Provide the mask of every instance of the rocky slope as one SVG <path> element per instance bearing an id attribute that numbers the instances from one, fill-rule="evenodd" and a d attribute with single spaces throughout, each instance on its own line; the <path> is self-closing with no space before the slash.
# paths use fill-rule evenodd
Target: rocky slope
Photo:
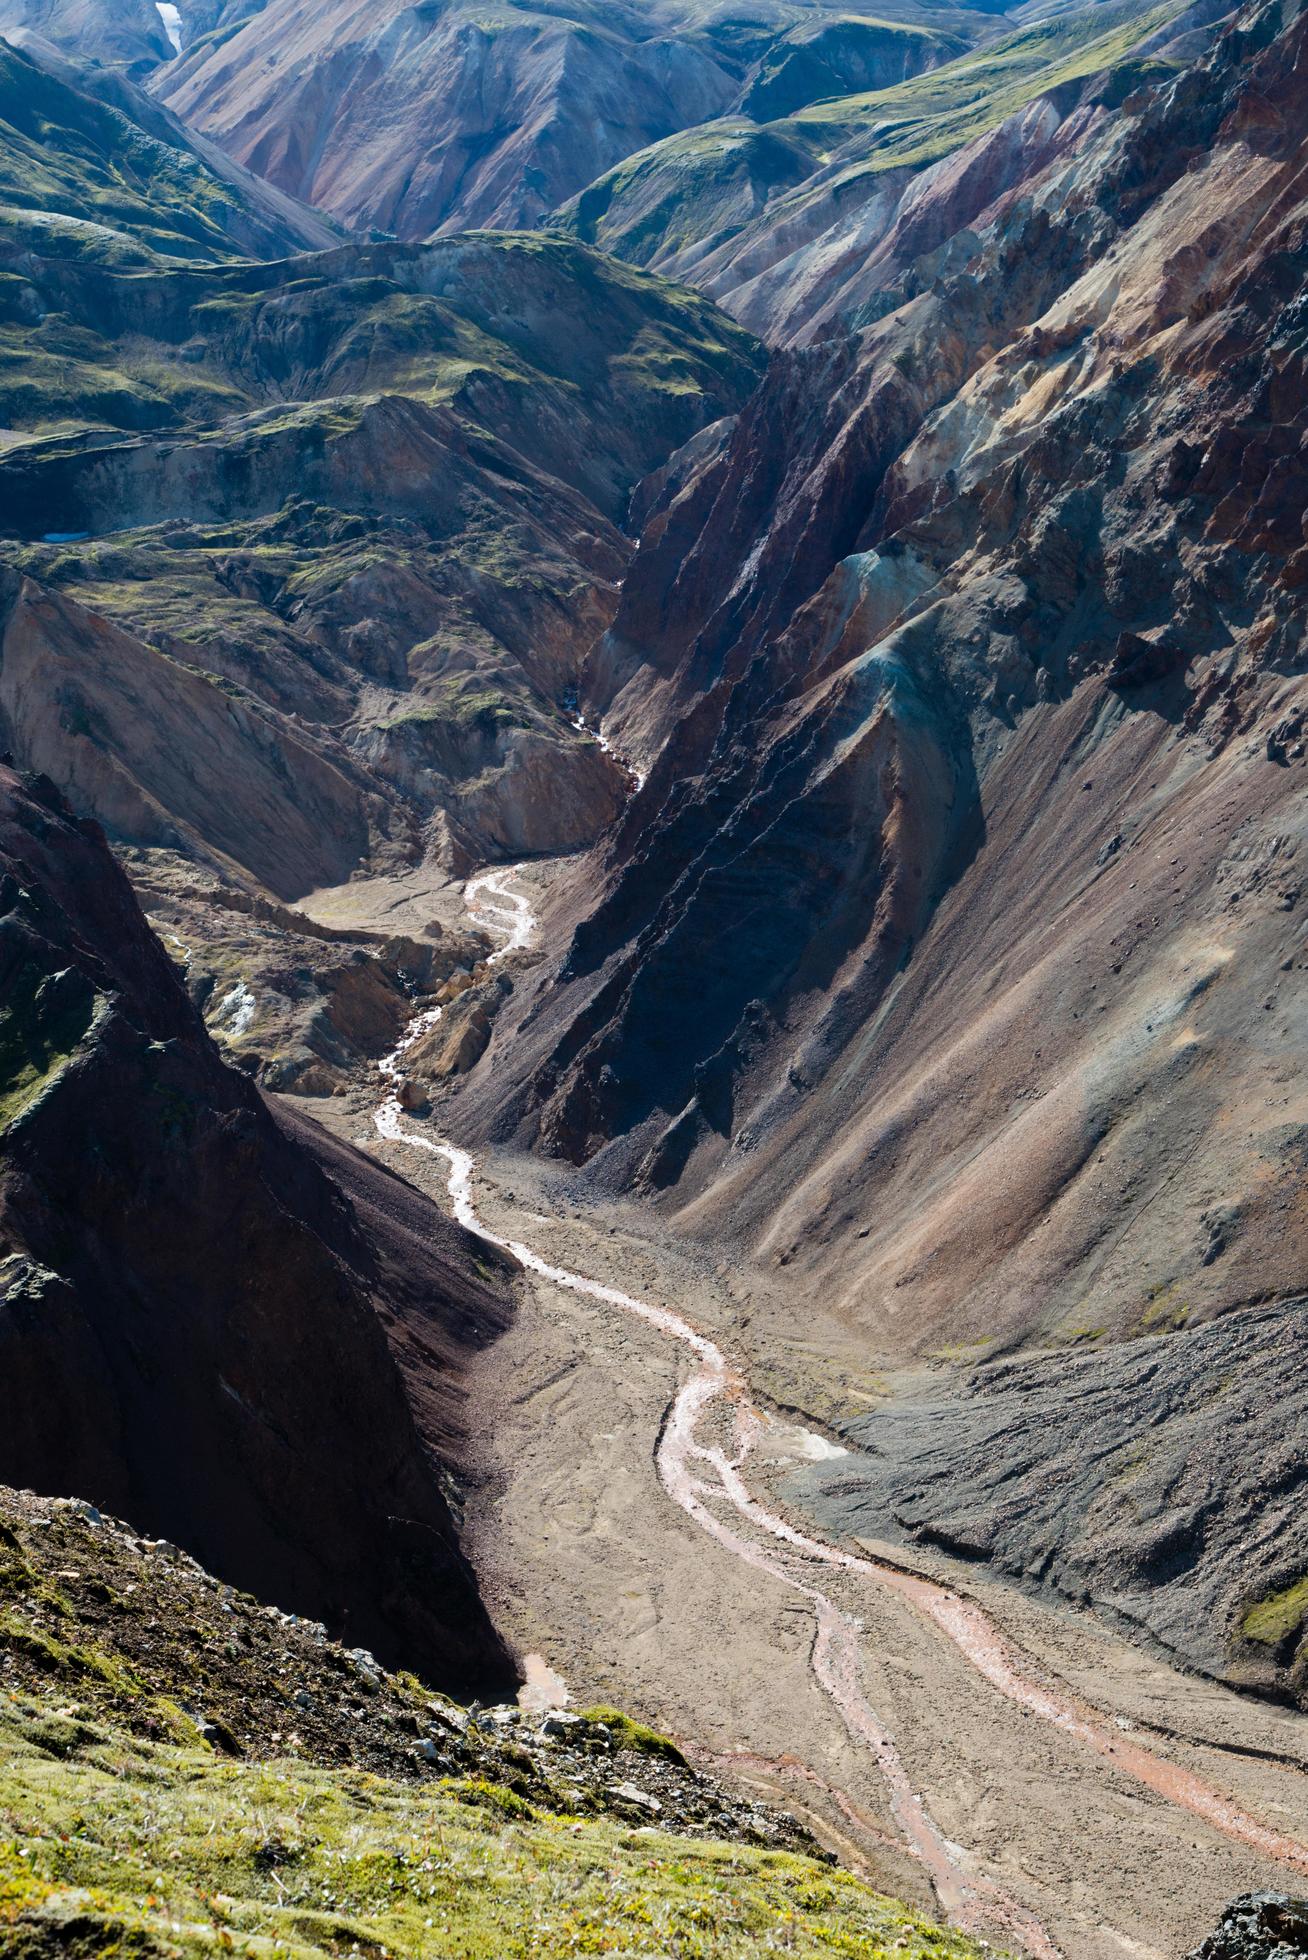
<path id="1" fill-rule="evenodd" d="M 621 159 L 657 140 L 739 108 L 763 118 L 827 94 L 910 73 L 988 31 L 987 11 L 896 3 L 886 10 L 754 0 L 743 9 L 708 0 L 577 0 L 544 10 L 513 0 L 488 8 L 457 0 L 433 7 L 374 0 L 272 0 L 247 22 L 213 34 L 158 74 L 154 85 L 172 109 L 272 183 L 360 227 L 374 226 L 411 240 L 471 226 L 530 227 Z M 885 15 L 925 26 L 922 33 L 897 33 Z"/>
<path id="2" fill-rule="evenodd" d="M 468 1689 L 508 1681 L 512 1672 L 459 1551 L 449 1496 L 459 1465 L 460 1367 L 506 1323 L 509 1276 L 411 1189 L 315 1130 L 274 1119 L 247 1078 L 225 1066 L 96 826 L 74 820 L 48 781 L 22 778 L 0 769 L 0 1063 L 3 1069 L 0 1169 L 0 1474 L 13 1483 L 110 1505 L 193 1552 L 229 1583 L 254 1588 L 389 1658 Z"/>
<path id="3" fill-rule="evenodd" d="M 184 259 L 274 256 L 329 246 L 340 234 L 332 223 L 244 171 L 204 138 L 195 136 L 121 75 L 74 67 L 32 37 L 17 34 L 18 47 L 0 41 L 0 230 L 11 251 L 24 245 L 41 254 L 147 264 L 155 254 Z M 23 321 L 29 329 L 37 323 L 30 312 Z"/>
<path id="4" fill-rule="evenodd" d="M 313 1956 L 357 1950 L 454 1960 L 494 1960 L 509 1951 L 700 1949 L 741 1960 L 775 1937 L 797 1956 L 893 1949 L 913 1960 L 977 1960 L 985 1950 L 835 1870 L 793 1820 L 735 1796 L 689 1765 L 676 1743 L 611 1708 L 529 1715 L 511 1705 L 461 1707 L 408 1673 L 390 1674 L 366 1650 L 336 1645 L 322 1626 L 289 1617 L 223 1584 L 189 1558 L 82 1503 L 51 1503 L 0 1491 L 0 1799 L 10 1824 L 0 1851 L 0 1945 L 27 1960 L 60 1952 L 124 1949 L 147 1959 L 271 1948 Z"/>
<path id="5" fill-rule="evenodd" d="M 1301 1438 L 1308 1301 L 1300 1298 L 1223 1314 L 1201 1327 L 1105 1344 L 1086 1340 L 1074 1352 L 990 1363 L 955 1381 L 922 1383 L 844 1428 L 851 1455 L 794 1477 L 789 1495 L 838 1533 L 935 1546 L 1097 1607 L 1126 1628 L 1241 1688 L 1308 1701 L 1308 1649 L 1302 1639 L 1304 1613 Z"/>
<path id="6" fill-rule="evenodd" d="M 324 926 L 301 910 L 285 907 L 198 871 L 193 862 L 154 851 L 127 851 L 123 857 L 139 901 L 182 972 L 187 990 L 227 1057 L 270 1089 L 319 1098 L 344 1094 L 347 1083 L 395 1049 L 417 1009 L 475 995 L 486 977 L 491 941 L 485 932 L 450 929 L 430 918 L 418 933 Z M 452 1005 L 447 1020 L 461 1018 Z"/>
<path id="7" fill-rule="evenodd" d="M 0 0 L 0 34 L 10 41 L 23 36 L 33 36 L 49 47 L 92 62 L 143 75 L 172 58 L 174 51 L 161 13 L 152 0 Z"/>
<path id="8" fill-rule="evenodd" d="M 427 248 L 372 246 L 263 265 L 130 268 L 11 242 L 2 417 L 16 434 L 0 464 L 0 529 L 7 534 L 0 700 L 6 743 L 24 764 L 45 770 L 123 843 L 185 851 L 288 900 L 374 861 L 408 861 L 431 848 L 453 865 L 591 843 L 623 804 L 626 774 L 563 710 L 585 647 L 611 618 L 630 545 L 619 527 L 631 486 L 702 425 L 741 403 L 760 371 L 757 347 L 706 303 L 570 245 L 531 237 L 475 235 Z"/>
<path id="9" fill-rule="evenodd" d="M 1296 1049 L 1302 1035 L 1303 670 L 1305 17 L 1277 6 L 1245 11 L 1176 78 L 1146 80 L 1002 196 L 979 231 L 965 230 L 888 297 L 877 324 L 777 358 L 755 400 L 670 474 L 592 672 L 590 701 L 652 773 L 592 876 L 600 896 L 572 896 L 567 953 L 500 1021 L 479 1092 L 483 1128 L 588 1165 L 595 1185 L 649 1193 L 694 1231 L 731 1233 L 859 1336 L 870 1365 L 1103 1343 L 1105 1378 L 1136 1365 L 1110 1346 L 1282 1303 L 1290 1320 L 1308 1279 Z M 1197 1664 L 1243 1670 L 1249 1609 L 1293 1590 L 1308 1563 L 1295 1505 L 1272 1506 L 1256 1543 L 1229 1528 L 1273 1467 L 1204 1485 L 1216 1425 L 1189 1429 L 1179 1409 L 1138 1512 L 1123 1500 L 1121 1560 L 1074 1583 L 1099 1598 L 1151 1561 L 1194 1611 L 1160 1610 L 1153 1631 Z M 909 1505 L 915 1530 L 957 1514 L 974 1457 L 964 1435 Z M 1023 1429 L 998 1426 L 994 1479 L 1025 1462 Z M 1090 1454 L 1118 1447 L 1109 1387 L 1080 1414 L 1105 1425 Z M 1288 1690 L 1298 1612 L 1262 1676 Z M 888 1530 L 908 1503 L 904 1480 L 875 1510 Z M 1084 1507 L 1074 1491 L 1057 1534 L 1065 1555 Z M 1279 1379 L 1293 1339 L 1265 1360 Z"/>

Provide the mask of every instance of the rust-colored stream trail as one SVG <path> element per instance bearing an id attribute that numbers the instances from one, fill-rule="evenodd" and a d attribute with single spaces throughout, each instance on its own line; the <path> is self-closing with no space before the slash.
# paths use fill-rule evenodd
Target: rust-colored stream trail
<path id="1" fill-rule="evenodd" d="M 760 1423 L 746 1382 L 719 1347 L 678 1314 L 551 1263 L 526 1244 L 494 1234 L 479 1220 L 473 1196 L 474 1158 L 456 1145 L 406 1129 L 397 1094 L 392 1093 L 375 1113 L 376 1128 L 385 1140 L 445 1158 L 449 1166 L 449 1191 L 459 1223 L 512 1255 L 545 1281 L 637 1317 L 684 1349 L 693 1364 L 674 1401 L 656 1448 L 657 1473 L 667 1495 L 726 1551 L 806 1598 L 816 1617 L 811 1669 L 856 1743 L 870 1751 L 888 1788 L 892 1812 L 906 1843 L 928 1873 L 943 1912 L 965 1931 L 1000 1933 L 1040 1960 L 1054 1960 L 1058 1950 L 1038 1920 L 998 1885 L 966 1868 L 964 1853 L 937 1828 L 894 1743 L 864 1695 L 860 1680 L 859 1632 L 851 1618 L 814 1582 L 822 1568 L 860 1576 L 903 1599 L 939 1629 L 996 1692 L 1110 1762 L 1112 1767 L 1265 1858 L 1308 1876 L 1308 1846 L 1264 1825 L 1200 1777 L 1130 1741 L 1069 1695 L 1032 1678 L 1016 1651 L 979 1607 L 945 1585 L 813 1539 L 753 1497 L 742 1476 Z M 476 924 L 506 935 L 495 962 L 529 945 L 536 924 L 528 900 L 510 889 L 513 872 L 483 874 L 467 886 L 464 899 Z M 441 1016 L 438 1008 L 417 1019 L 381 1071 L 390 1083 L 401 1077 L 404 1054 Z M 711 1417 L 734 1438 L 732 1450 L 699 1440 Z M 709 1506 L 720 1502 L 762 1537 L 746 1536 Z"/>

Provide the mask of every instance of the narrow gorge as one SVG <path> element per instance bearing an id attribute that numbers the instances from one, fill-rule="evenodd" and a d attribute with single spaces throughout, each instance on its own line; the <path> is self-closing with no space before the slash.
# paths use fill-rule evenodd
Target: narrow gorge
<path id="1" fill-rule="evenodd" d="M 1308 762 L 1308 15 L 1296 0 L 840 5 L 833 0 L 431 0 L 9 0 L 0 6 L 0 1780 L 0 1952 L 494 1960 L 530 1955 L 1025 1954 L 1036 1960 L 1285 1960 L 1308 1949 L 1308 1219 L 1301 771 Z"/>

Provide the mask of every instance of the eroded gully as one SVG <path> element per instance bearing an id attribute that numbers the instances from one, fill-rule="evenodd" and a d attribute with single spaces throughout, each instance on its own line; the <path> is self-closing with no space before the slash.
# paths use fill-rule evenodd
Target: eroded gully
<path id="1" fill-rule="evenodd" d="M 1058 1950 L 1040 1923 L 1003 1888 L 968 1868 L 967 1854 L 936 1827 L 892 1738 L 867 1700 L 860 1682 L 859 1629 L 815 1581 L 822 1568 L 859 1576 L 902 1598 L 943 1634 L 998 1694 L 1110 1762 L 1114 1769 L 1267 1859 L 1308 1875 L 1308 1846 L 1267 1826 L 1199 1777 L 1129 1741 L 1086 1706 L 1028 1675 L 1016 1651 L 980 1607 L 944 1585 L 811 1538 L 753 1496 L 742 1475 L 761 1424 L 745 1378 L 720 1347 L 676 1313 L 551 1263 L 526 1244 L 492 1233 L 478 1217 L 473 1195 L 475 1158 L 450 1142 L 406 1129 L 396 1088 L 375 1113 L 375 1127 L 386 1141 L 443 1158 L 449 1166 L 448 1190 L 459 1223 L 513 1255 L 522 1266 L 546 1281 L 639 1319 L 683 1348 L 693 1363 L 671 1406 L 656 1447 L 657 1474 L 667 1495 L 725 1551 L 805 1598 L 816 1620 L 810 1667 L 856 1744 L 869 1750 L 886 1785 L 893 1815 L 907 1846 L 928 1874 L 943 1913 L 963 1930 L 1000 1933 L 1040 1960 L 1052 1960 Z M 465 903 L 475 924 L 505 937 L 491 964 L 529 946 L 536 924 L 528 899 L 512 889 L 512 870 L 481 874 L 465 887 Z M 418 1017 L 380 1071 L 392 1085 L 402 1080 L 404 1056 L 441 1017 L 439 1007 Z M 766 1542 L 747 1536 L 709 1506 L 721 1502 Z"/>

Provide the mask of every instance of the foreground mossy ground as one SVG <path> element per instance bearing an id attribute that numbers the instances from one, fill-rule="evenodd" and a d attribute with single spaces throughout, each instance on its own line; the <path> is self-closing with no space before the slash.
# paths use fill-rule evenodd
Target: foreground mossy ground
<path id="1" fill-rule="evenodd" d="M 881 1898 L 846 1874 L 782 1852 L 683 1839 L 610 1821 L 541 1814 L 500 1786 L 469 1778 L 416 1787 L 361 1772 L 315 1768 L 298 1761 L 234 1763 L 202 1749 L 153 1745 L 65 1710 L 35 1711 L 12 1701 L 0 1710 L 0 1949 L 7 1953 L 170 1954 L 441 1956 L 459 1960 L 512 1960 L 513 1956 L 617 1953 L 660 1956 L 831 1955 L 972 1956 L 976 1946 Z"/>
<path id="2" fill-rule="evenodd" d="M 534 1717 L 508 1704 L 464 1710 L 408 1673 L 390 1673 L 362 1649 L 342 1649 L 323 1629 L 222 1584 L 183 1552 L 82 1504 L 0 1489 L 0 1953 L 8 1960 L 183 1960 L 194 1954 L 393 1960 L 516 1960 L 516 1956 L 609 1953 L 687 1960 L 772 1953 L 927 1956 L 979 1960 L 980 1950 L 834 1868 L 801 1826 L 696 1772 L 673 1739 L 613 1707 Z"/>

